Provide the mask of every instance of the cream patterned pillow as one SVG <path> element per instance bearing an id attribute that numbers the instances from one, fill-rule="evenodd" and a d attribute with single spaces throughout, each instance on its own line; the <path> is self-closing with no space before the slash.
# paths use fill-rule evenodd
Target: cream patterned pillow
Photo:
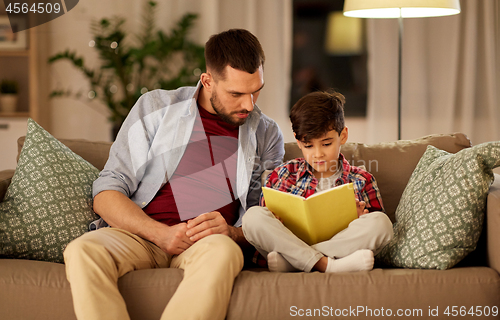
<path id="1" fill-rule="evenodd" d="M 396 222 L 394 226 L 394 239 L 378 254 L 377 259 L 384 264 L 399 267 L 433 269 L 447 269 L 452 267 L 475 249 L 482 230 L 488 190 L 494 178 L 492 169 L 500 165 L 500 142 L 490 142 L 461 150 L 454 155 L 429 145 L 416 167 L 405 189 L 396 212 Z"/>
<path id="2" fill-rule="evenodd" d="M 0 204 L 0 257 L 39 260 L 63 263 L 63 251 L 69 242 L 87 231 L 89 223 L 98 218 L 92 210 L 91 190 L 93 181 L 98 177 L 99 171 L 52 136 L 31 119 L 29 119 L 26 140 L 20 155 L 17 167 L 4 199 Z"/>

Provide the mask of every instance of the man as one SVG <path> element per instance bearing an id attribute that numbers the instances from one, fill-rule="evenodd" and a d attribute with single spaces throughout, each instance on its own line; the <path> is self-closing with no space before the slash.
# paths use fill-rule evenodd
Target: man
<path id="1" fill-rule="evenodd" d="M 93 186 L 94 210 L 113 228 L 103 228 L 88 233 L 70 243 L 64 253 L 68 280 L 70 281 L 76 315 L 78 319 L 129 319 L 124 301 L 117 288 L 117 279 L 129 271 L 148 268 L 171 267 L 184 269 L 184 278 L 163 313 L 162 319 L 225 319 L 234 279 L 243 267 L 243 255 L 239 245 L 246 244 L 241 228 L 241 217 L 249 207 L 257 205 L 260 192 L 260 177 L 263 171 L 279 165 L 284 154 L 283 137 L 276 123 L 260 112 L 255 104 L 264 84 L 263 75 L 264 53 L 256 37 L 246 30 L 234 29 L 210 37 L 205 47 L 206 73 L 202 74 L 197 87 L 184 87 L 173 91 L 155 90 L 142 96 L 131 111 L 111 148 L 108 162 Z"/>

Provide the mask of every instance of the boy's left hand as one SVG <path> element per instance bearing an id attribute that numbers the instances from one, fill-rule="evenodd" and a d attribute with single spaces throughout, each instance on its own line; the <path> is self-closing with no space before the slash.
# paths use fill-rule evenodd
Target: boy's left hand
<path id="1" fill-rule="evenodd" d="M 363 201 L 360 201 L 356 199 L 356 205 L 358 217 L 360 217 L 365 214 L 369 213 L 368 209 L 365 209 L 366 205 L 367 204 Z"/>

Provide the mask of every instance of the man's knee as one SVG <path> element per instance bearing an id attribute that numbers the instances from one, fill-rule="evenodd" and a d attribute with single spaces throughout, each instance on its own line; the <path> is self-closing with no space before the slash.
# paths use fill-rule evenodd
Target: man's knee
<path id="1" fill-rule="evenodd" d="M 222 262 L 234 265 L 236 269 L 242 270 L 243 264 L 243 260 L 244 260 L 242 251 L 238 244 L 229 237 L 225 235 L 215 234 L 204 238 L 206 247 L 206 251 L 210 259 L 215 259 Z"/>
<path id="2" fill-rule="evenodd" d="M 67 265 L 75 259 L 77 259 L 82 256 L 92 255 L 98 252 L 100 247 L 96 245 L 94 241 L 89 241 L 89 237 L 85 234 L 77 238 L 70 242 L 66 247 L 63 253 L 64 259 Z"/>

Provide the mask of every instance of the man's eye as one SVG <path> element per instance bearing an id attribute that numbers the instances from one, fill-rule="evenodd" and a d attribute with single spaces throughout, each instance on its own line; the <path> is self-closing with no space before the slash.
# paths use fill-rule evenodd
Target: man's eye
<path id="1" fill-rule="evenodd" d="M 241 94 L 235 93 L 234 94 L 233 92 L 232 97 L 237 98 L 241 96 Z"/>

